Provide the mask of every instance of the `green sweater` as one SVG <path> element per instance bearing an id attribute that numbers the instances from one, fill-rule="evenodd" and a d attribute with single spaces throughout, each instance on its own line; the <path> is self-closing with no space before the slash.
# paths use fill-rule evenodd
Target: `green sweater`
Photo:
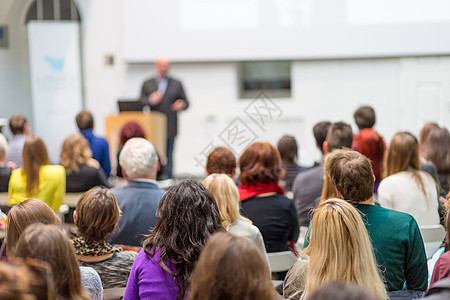
<path id="1" fill-rule="evenodd" d="M 386 209 L 376 205 L 358 204 L 354 206 L 362 213 L 364 222 L 373 246 L 376 260 L 386 282 L 388 291 L 402 290 L 405 282 L 407 289 L 425 291 L 427 287 L 427 279 L 428 275 L 427 262 L 424 246 L 420 231 L 416 221 L 411 215 L 393 210 Z M 309 229 L 305 241 L 305 248 L 309 243 Z"/>

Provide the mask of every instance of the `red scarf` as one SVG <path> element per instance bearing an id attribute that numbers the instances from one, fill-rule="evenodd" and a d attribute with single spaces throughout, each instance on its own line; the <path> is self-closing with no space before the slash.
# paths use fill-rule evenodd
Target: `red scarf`
<path id="1" fill-rule="evenodd" d="M 239 193 L 240 197 L 240 201 L 243 201 L 252 197 L 262 194 L 277 192 L 275 193 L 280 194 L 284 195 L 285 193 L 284 189 L 277 184 L 276 183 L 272 183 L 266 184 L 259 181 L 255 182 L 257 183 L 247 186 L 242 184 L 238 186 Z"/>

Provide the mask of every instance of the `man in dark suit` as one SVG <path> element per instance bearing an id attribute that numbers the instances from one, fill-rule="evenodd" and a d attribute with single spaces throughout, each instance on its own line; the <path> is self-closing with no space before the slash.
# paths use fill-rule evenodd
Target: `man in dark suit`
<path id="1" fill-rule="evenodd" d="M 166 153 L 167 157 L 166 174 L 170 179 L 172 176 L 173 161 L 172 156 L 177 129 L 178 126 L 177 113 L 188 108 L 189 104 L 183 89 L 181 82 L 166 75 L 170 66 L 170 62 L 166 57 L 161 57 L 156 61 L 155 66 L 158 72 L 157 76 L 144 82 L 141 93 L 141 102 L 145 104 L 149 104 L 152 110 L 164 113 L 167 117 L 167 144 Z"/>

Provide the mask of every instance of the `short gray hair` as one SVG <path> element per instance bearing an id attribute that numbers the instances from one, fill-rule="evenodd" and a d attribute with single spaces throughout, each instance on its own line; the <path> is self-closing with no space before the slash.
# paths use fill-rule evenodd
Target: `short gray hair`
<path id="1" fill-rule="evenodd" d="M 5 153 L 6 153 L 7 148 L 8 144 L 6 139 L 4 135 L 1 132 L 0 135 L 0 160 L 1 160 L 4 154 Z"/>
<path id="2" fill-rule="evenodd" d="M 119 157 L 119 162 L 122 168 L 125 172 L 127 177 L 131 179 L 137 178 L 148 177 L 148 176 L 152 177 L 156 176 L 158 159 L 156 150 L 150 142 L 142 138 L 133 138 L 128 140 L 123 147 Z"/>

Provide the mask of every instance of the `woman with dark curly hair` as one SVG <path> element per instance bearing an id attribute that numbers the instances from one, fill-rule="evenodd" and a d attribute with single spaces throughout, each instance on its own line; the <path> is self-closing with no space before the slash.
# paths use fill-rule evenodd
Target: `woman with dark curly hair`
<path id="1" fill-rule="evenodd" d="M 186 290 L 190 282 L 190 278 L 201 251 L 212 234 L 218 231 L 223 231 L 219 210 L 211 193 L 201 184 L 192 180 L 187 180 L 170 188 L 162 198 L 156 214 L 157 222 L 155 227 L 144 241 L 142 249 L 134 262 L 123 299 L 183 299 L 186 295 Z"/>

